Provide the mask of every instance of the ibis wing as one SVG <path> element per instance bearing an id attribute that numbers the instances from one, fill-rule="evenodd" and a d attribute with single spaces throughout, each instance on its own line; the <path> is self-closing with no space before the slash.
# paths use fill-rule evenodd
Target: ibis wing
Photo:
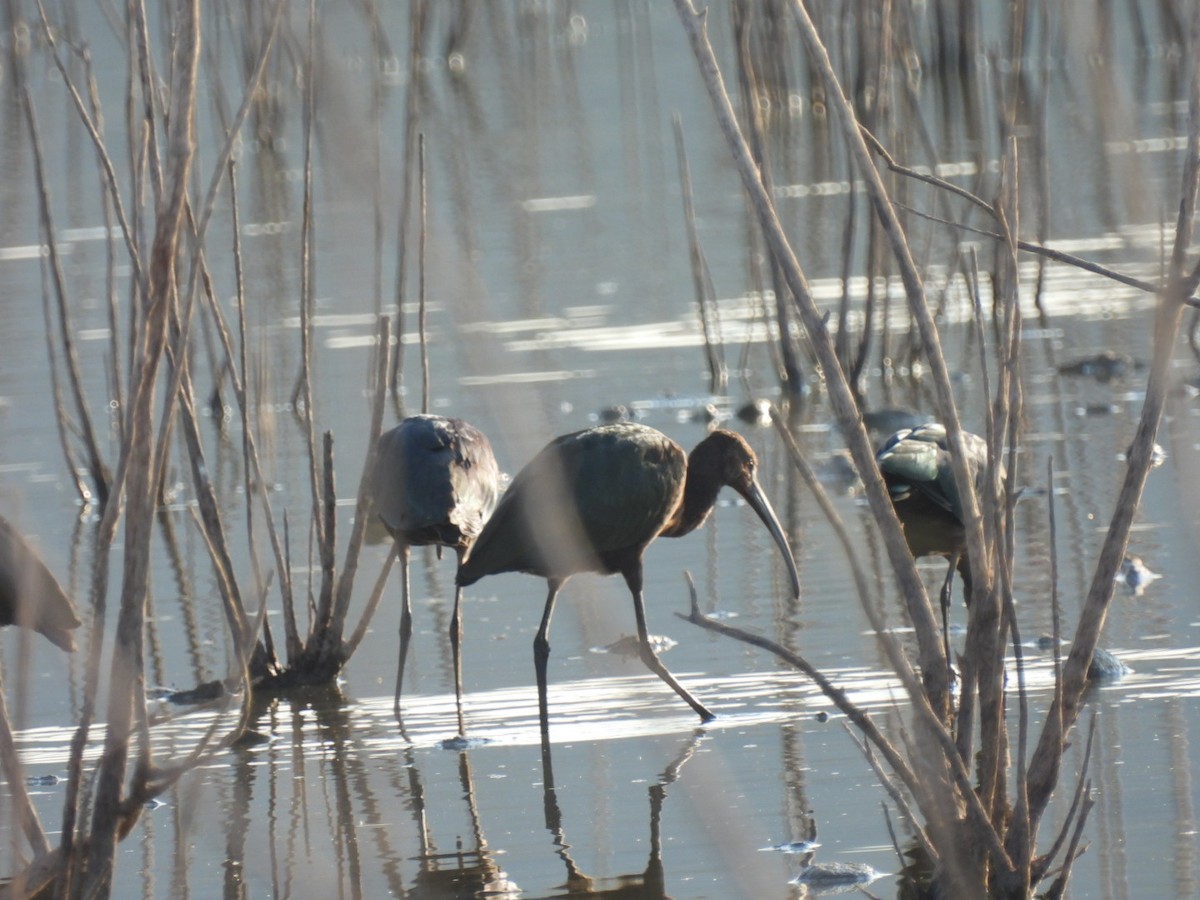
<path id="1" fill-rule="evenodd" d="M 81 624 L 70 599 L 58 581 L 40 557 L 9 522 L 0 517 L 0 625 L 14 624 L 39 631 L 63 649 L 72 650 L 74 646 L 70 632 Z"/>
<path id="2" fill-rule="evenodd" d="M 658 535 L 681 501 L 686 475 L 687 458 L 678 445 L 655 430 L 641 426 L 624 425 L 590 430 L 565 446 L 566 467 L 574 506 L 591 548 L 601 553 L 646 545 Z"/>
<path id="3" fill-rule="evenodd" d="M 451 546 L 469 542 L 482 528 L 496 501 L 498 473 L 490 445 L 483 434 L 463 421 L 435 416 L 412 416 L 380 437 L 375 470 L 375 500 L 378 513 L 391 532 L 407 536 L 411 543 L 443 543 Z"/>
<path id="4" fill-rule="evenodd" d="M 601 427 L 562 436 L 551 442 L 516 476 L 461 567 L 458 580 L 466 585 L 488 574 L 513 571 L 560 577 L 583 571 L 605 571 L 604 554 L 649 543 L 657 535 L 680 501 L 687 459 L 676 444 L 652 429 L 627 424 Z"/>
<path id="5" fill-rule="evenodd" d="M 467 425 L 457 430 L 457 440 L 450 446 L 455 458 L 448 471 L 455 505 L 451 520 L 468 540 L 476 538 L 494 509 L 499 495 L 499 471 L 489 442 L 483 433 Z"/>
<path id="6" fill-rule="evenodd" d="M 881 470 L 887 478 L 894 499 L 902 499 L 914 490 L 921 492 L 926 497 L 961 520 L 963 506 L 949 457 L 949 445 L 945 427 L 938 423 L 931 423 L 912 429 L 904 429 L 893 435 L 878 453 L 877 460 Z M 962 435 L 967 459 L 967 469 L 977 490 L 985 473 L 987 454 L 986 443 L 975 434 L 963 431 Z"/>

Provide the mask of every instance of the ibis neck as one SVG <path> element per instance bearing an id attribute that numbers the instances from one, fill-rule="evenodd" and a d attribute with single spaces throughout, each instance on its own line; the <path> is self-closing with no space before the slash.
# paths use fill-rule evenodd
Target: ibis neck
<path id="1" fill-rule="evenodd" d="M 685 483 L 683 499 L 675 513 L 660 534 L 664 536 L 675 537 L 686 535 L 703 525 L 715 505 L 718 493 L 723 485 L 719 481 L 706 477 L 689 467 Z"/>

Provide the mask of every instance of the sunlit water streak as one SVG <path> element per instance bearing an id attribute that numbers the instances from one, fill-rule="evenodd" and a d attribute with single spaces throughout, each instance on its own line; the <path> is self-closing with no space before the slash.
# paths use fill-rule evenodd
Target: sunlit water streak
<path id="1" fill-rule="evenodd" d="M 822 691 L 800 673 L 750 673 L 718 678 L 682 671 L 674 673 L 718 714 L 715 720 L 700 726 L 694 714 L 665 697 L 661 681 L 653 675 L 597 678 L 560 682 L 550 685 L 550 732 L 554 744 L 590 743 L 689 733 L 699 728 L 714 733 L 788 722 L 827 723 L 844 718 Z M 354 721 L 359 751 L 372 755 L 394 755 L 399 748 L 441 748 L 453 734 L 455 707 L 453 694 L 404 695 L 403 735 L 396 724 L 391 696 L 357 699 L 347 712 Z M 1165 698 L 1200 698 L 1200 647 L 1115 652 L 1134 671 L 1122 678 L 1097 684 L 1109 702 L 1135 703 Z M 531 686 L 470 691 L 463 700 L 471 749 L 538 746 L 541 742 L 535 691 Z M 827 667 L 823 672 L 860 710 L 874 712 L 908 705 L 900 680 L 887 671 L 856 667 Z M 73 728 L 36 727 L 16 733 L 21 758 L 33 773 L 66 766 Z M 154 740 L 185 747 L 198 740 L 219 714 L 210 710 L 191 711 L 163 703 L 155 708 L 165 718 L 153 726 Z M 1048 653 L 1031 651 L 1023 659 L 1024 686 L 1029 692 L 1044 694 L 1054 688 L 1053 662 Z M 84 759 L 95 760 L 100 754 L 104 727 L 96 725 Z M 1017 693 L 1016 660 L 1009 657 L 1009 694 Z"/>

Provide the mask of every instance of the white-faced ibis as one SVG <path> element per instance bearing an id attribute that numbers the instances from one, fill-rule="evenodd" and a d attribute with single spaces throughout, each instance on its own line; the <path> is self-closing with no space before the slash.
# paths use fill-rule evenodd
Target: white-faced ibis
<path id="1" fill-rule="evenodd" d="M 901 521 L 908 546 L 914 558 L 935 555 L 947 558 L 951 564 L 942 593 L 943 618 L 947 617 L 953 572 L 957 569 L 963 581 L 965 595 L 969 603 L 971 586 L 963 515 L 963 505 L 954 476 L 946 430 L 940 423 L 928 423 L 896 432 L 881 446 L 876 458 L 890 494 L 897 516 Z M 963 431 L 963 443 L 967 458 L 967 468 L 977 492 L 982 488 L 987 463 L 987 448 L 983 438 Z"/>
<path id="2" fill-rule="evenodd" d="M 65 651 L 74 651 L 75 645 L 71 631 L 81 625 L 71 601 L 51 571 L 15 528 L 0 516 L 0 625 L 16 625 L 39 632 Z"/>
<path id="3" fill-rule="evenodd" d="M 784 556 L 795 596 L 799 596 L 799 579 L 787 540 L 755 477 L 756 457 L 744 438 L 720 429 L 707 436 L 687 457 L 680 446 L 653 428 L 632 423 L 617 423 L 565 435 L 551 442 L 518 474 L 459 569 L 458 584 L 468 585 L 489 574 L 522 572 L 547 578 L 549 591 L 534 647 L 542 727 L 547 728 L 546 669 L 550 650 L 548 632 L 556 597 L 569 576 L 580 572 L 621 573 L 632 593 L 642 660 L 707 722 L 714 716 L 666 670 L 651 646 L 644 613 L 642 556 L 647 546 L 658 536 L 680 537 L 701 526 L 712 510 L 721 487 L 727 485 L 739 492 L 765 523 Z"/>
<path id="4" fill-rule="evenodd" d="M 412 630 L 412 621 L 409 585 L 409 551 L 412 546 L 433 545 L 454 549 L 460 563 L 495 506 L 498 493 L 499 474 L 490 443 L 484 434 L 463 420 L 430 415 L 415 415 L 404 420 L 379 438 L 374 481 L 376 511 L 395 542 L 401 564 L 402 596 L 399 655 L 394 704 L 395 715 L 400 721 L 400 700 L 405 663 Z M 461 588 L 456 586 L 450 633 L 460 731 L 462 727 L 461 696 Z"/>

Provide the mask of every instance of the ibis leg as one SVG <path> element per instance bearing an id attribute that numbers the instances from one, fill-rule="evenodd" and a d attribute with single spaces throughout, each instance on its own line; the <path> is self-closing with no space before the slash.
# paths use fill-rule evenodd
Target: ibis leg
<path id="1" fill-rule="evenodd" d="M 958 554 L 955 564 L 958 572 L 963 584 L 964 601 L 969 609 L 972 597 L 973 583 L 971 579 L 969 560 L 967 556 L 964 552 Z"/>
<path id="2" fill-rule="evenodd" d="M 461 586 L 456 586 L 454 605 L 451 618 L 449 634 L 452 653 L 452 662 L 454 673 L 457 717 L 460 736 L 465 736 L 465 729 L 463 713 L 462 696 L 461 646 L 462 635 L 461 604 L 463 590 Z"/>
<path id="3" fill-rule="evenodd" d="M 550 651 L 548 632 L 556 597 L 564 582 L 560 579 L 550 578 L 548 582 L 548 594 L 540 626 L 534 641 L 534 657 L 539 699 L 539 713 L 541 728 L 544 738 L 548 734 L 547 665 Z"/>
<path id="4" fill-rule="evenodd" d="M 400 701 L 405 664 L 412 633 L 412 619 L 409 590 L 409 568 L 410 552 L 408 546 L 403 546 L 399 554 L 401 573 L 402 605 L 399 632 L 400 644 L 394 703 L 394 714 L 398 723 L 402 724 Z"/>
<path id="5" fill-rule="evenodd" d="M 944 653 L 953 674 L 953 669 L 948 630 L 949 613 L 952 602 L 952 591 L 955 573 L 958 561 L 958 555 L 951 558 L 943 585 L 940 594 L 940 601 L 942 620 Z"/>
<path id="6" fill-rule="evenodd" d="M 467 729 L 463 723 L 462 712 L 462 587 L 456 584 L 454 595 L 454 610 L 450 617 L 450 654 L 454 664 L 454 696 L 455 708 L 458 714 L 458 734 L 466 737 Z M 462 567 L 463 550 L 458 550 L 458 566 Z"/>
<path id="7" fill-rule="evenodd" d="M 633 597 L 641 657 L 645 665 L 656 674 L 690 705 L 703 722 L 714 720 L 715 715 L 688 692 L 671 674 L 661 662 L 650 643 L 645 617 L 642 588 L 642 572 L 640 562 L 624 570 L 623 574 Z"/>

